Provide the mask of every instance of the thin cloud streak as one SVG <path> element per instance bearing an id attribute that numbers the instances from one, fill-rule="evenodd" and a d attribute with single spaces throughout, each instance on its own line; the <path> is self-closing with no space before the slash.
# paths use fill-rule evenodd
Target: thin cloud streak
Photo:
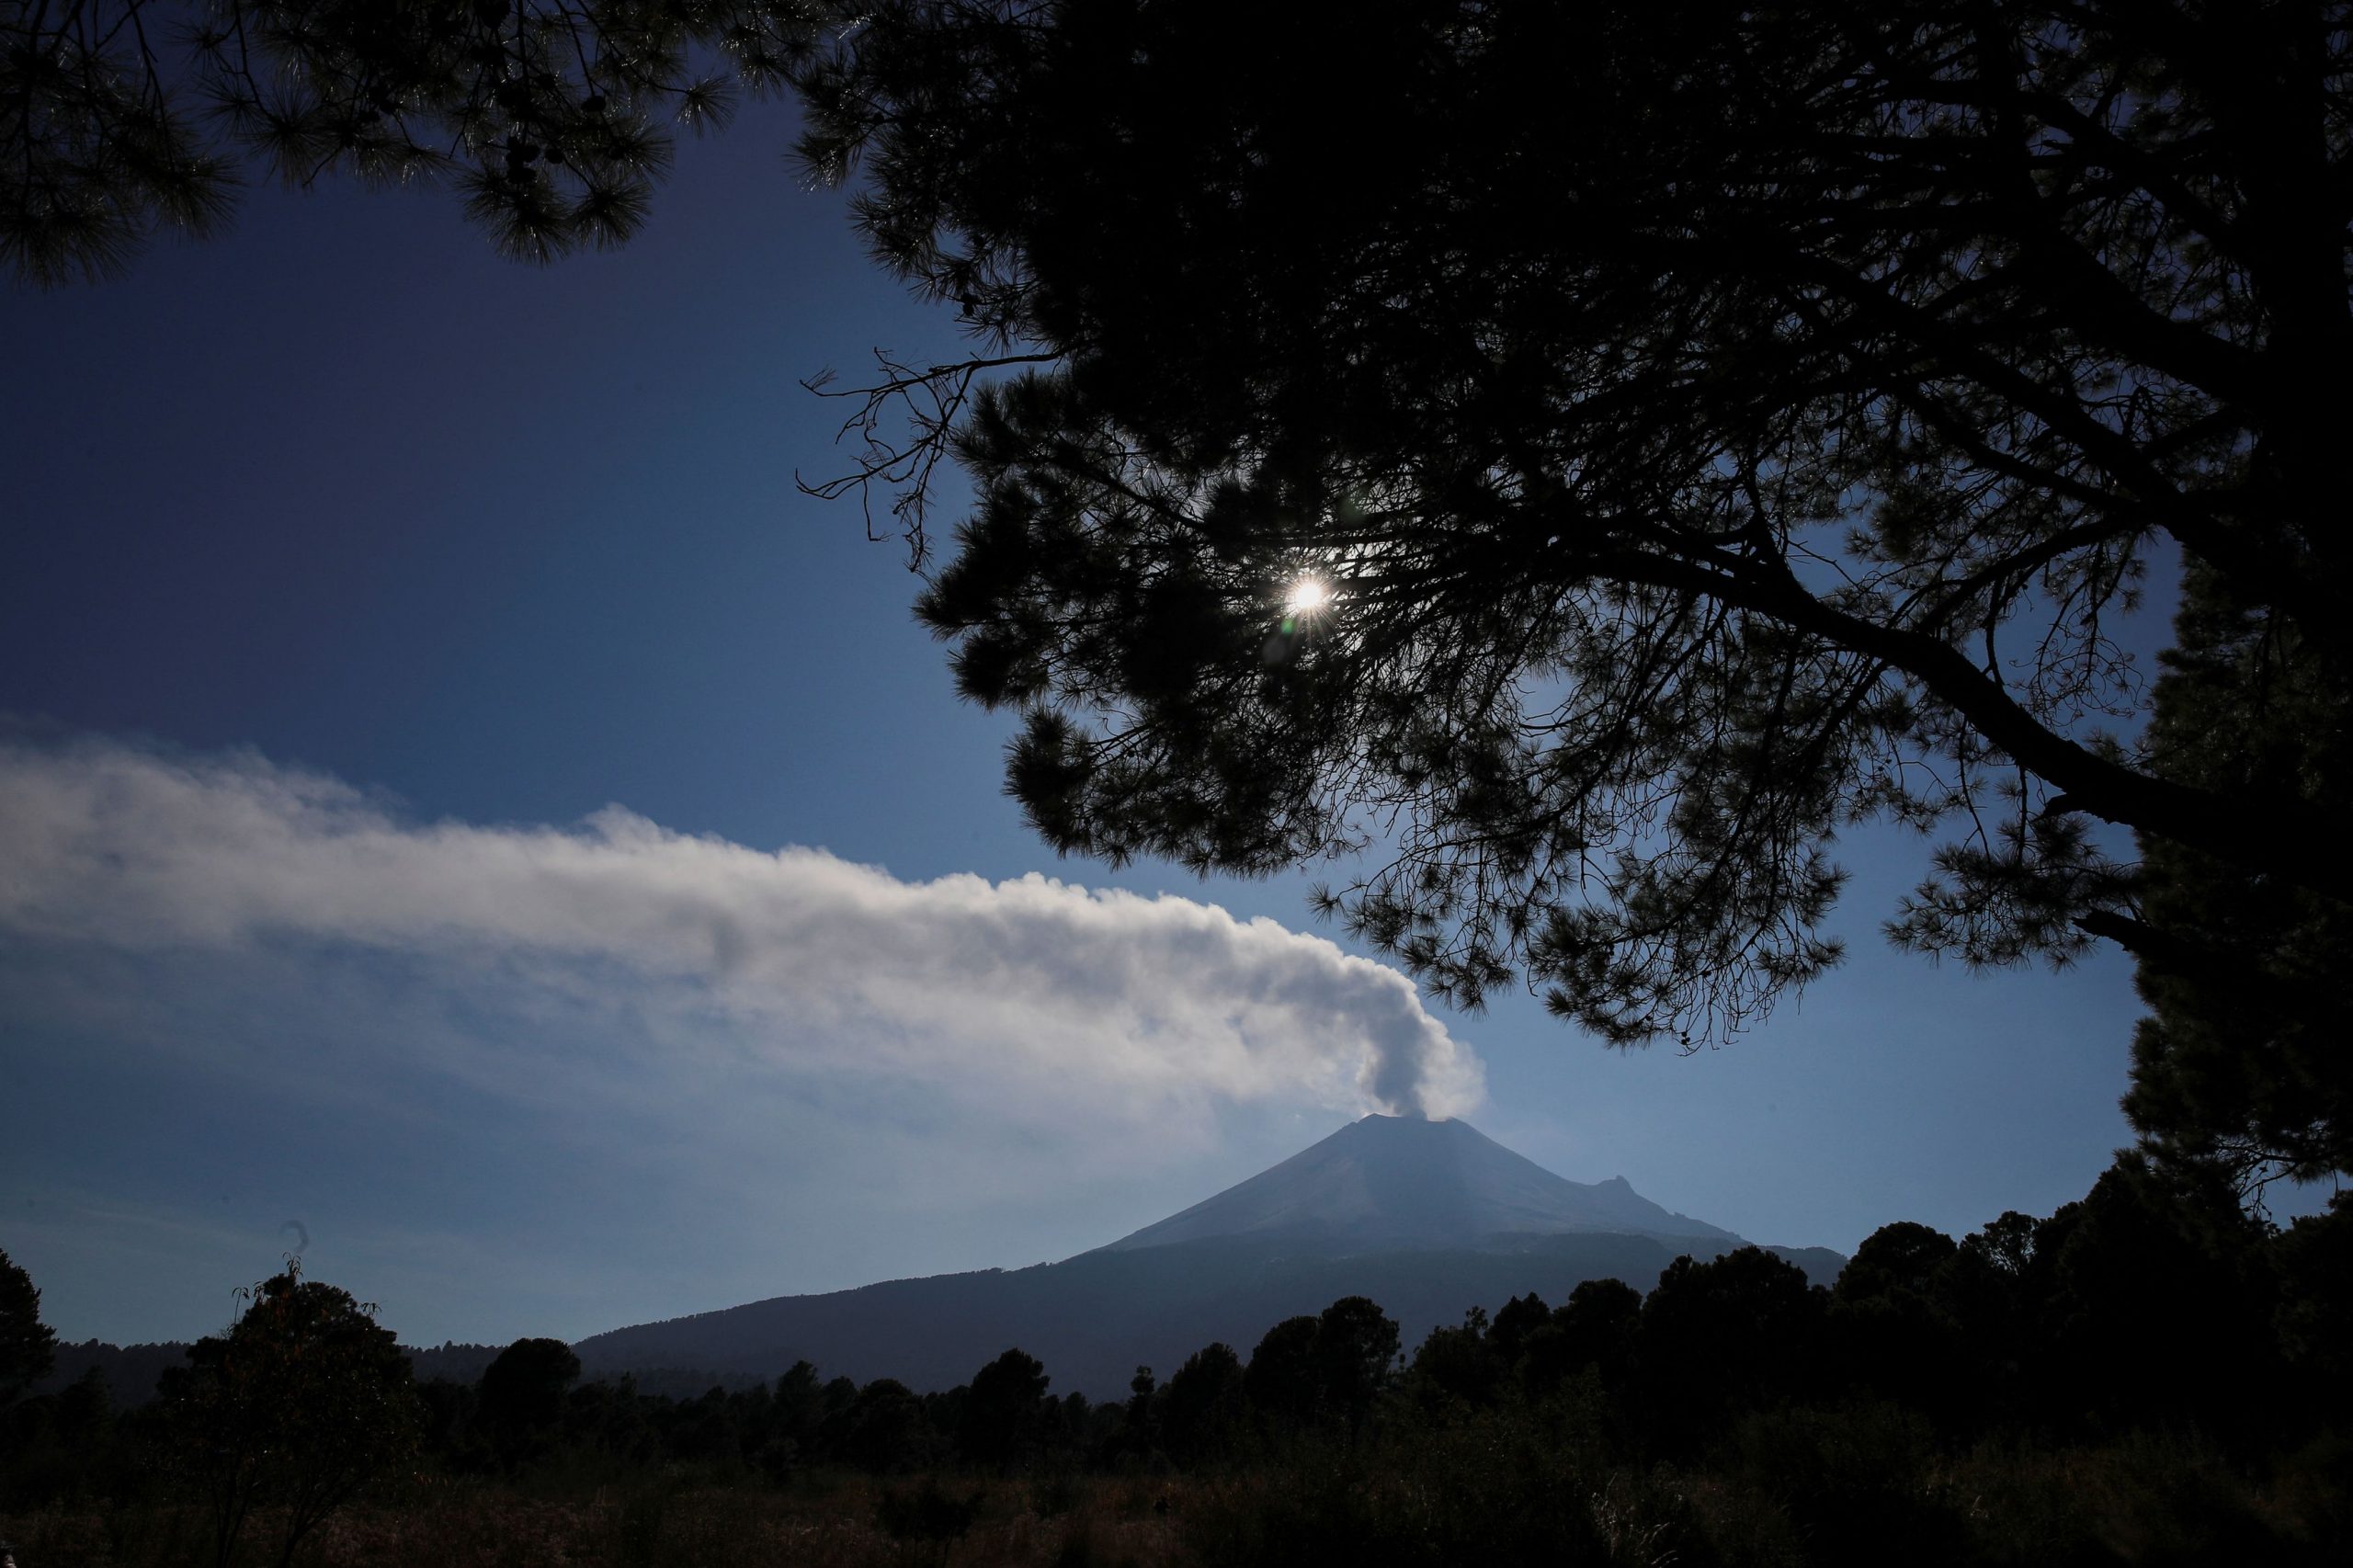
<path id="1" fill-rule="evenodd" d="M 1174 1103 L 1302 1103 L 1445 1116 L 1468 1112 L 1483 1096 L 1480 1062 L 1424 1009 L 1408 979 L 1324 940 L 1188 899 L 1089 890 L 1035 875 L 997 882 L 964 874 L 914 883 L 811 847 L 765 852 L 714 837 L 676 834 L 615 805 L 572 827 L 418 823 L 342 781 L 244 754 L 188 757 L 97 739 L 57 746 L 0 739 L 0 933 L 32 941 L 152 951 L 238 951 L 311 941 L 512 971 L 511 983 L 590 989 L 616 1006 L 664 1012 L 668 1038 L 717 1008 L 781 1066 L 902 1074 L 986 1090 L 986 1096 L 1061 1095 L 1142 1115 Z"/>

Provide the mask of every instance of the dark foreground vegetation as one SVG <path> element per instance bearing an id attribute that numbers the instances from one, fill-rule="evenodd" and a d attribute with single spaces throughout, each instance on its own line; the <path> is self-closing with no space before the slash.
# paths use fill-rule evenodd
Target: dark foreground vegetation
<path id="1" fill-rule="evenodd" d="M 1395 1324 L 1362 1297 L 1273 1325 L 1249 1354 L 1213 1343 L 1114 1403 L 1053 1393 L 1047 1368 L 1011 1348 L 947 1392 L 831 1379 L 803 1362 L 763 1384 L 679 1399 L 623 1381 L 580 1382 L 578 1359 L 558 1340 L 518 1340 L 472 1381 L 421 1381 L 367 1308 L 294 1269 L 257 1287 L 236 1326 L 195 1346 L 146 1403 L 119 1407 L 101 1373 L 26 1398 L 49 1346 L 29 1281 L 0 1267 L 0 1529 L 26 1568 L 262 1562 L 483 1564 L 1569 1562 L 1677 1564 L 2343 1562 L 2353 1544 L 2351 1205 L 2281 1229 L 2247 1216 L 2226 1188 L 2187 1189 L 2129 1160 L 2047 1220 L 2009 1213 L 1961 1241 L 1904 1222 L 1870 1236 L 1830 1290 L 1756 1248 L 1673 1267 L 1646 1298 L 1615 1280 L 1588 1281 L 1558 1303 L 1526 1295 L 1403 1347 Z"/>

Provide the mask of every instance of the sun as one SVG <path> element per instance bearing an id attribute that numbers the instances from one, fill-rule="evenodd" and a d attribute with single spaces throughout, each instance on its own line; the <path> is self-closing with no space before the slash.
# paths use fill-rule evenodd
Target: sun
<path id="1" fill-rule="evenodd" d="M 1310 617 L 1328 607 L 1334 597 L 1330 585 L 1319 576 L 1311 574 L 1302 575 L 1290 585 L 1284 604 L 1285 614 L 1295 619 Z"/>

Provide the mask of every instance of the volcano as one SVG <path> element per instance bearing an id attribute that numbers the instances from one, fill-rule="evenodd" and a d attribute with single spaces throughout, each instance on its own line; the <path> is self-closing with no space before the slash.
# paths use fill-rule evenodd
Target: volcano
<path id="1" fill-rule="evenodd" d="M 1488 1138 L 1464 1121 L 1371 1115 L 1350 1125 L 1289 1159 L 1198 1204 L 1122 1238 L 1103 1250 L 1122 1251 L 1220 1238 L 1307 1245 L 1321 1250 L 1371 1250 L 1582 1233 L 1617 1233 L 1702 1243 L 1711 1253 L 1744 1244 L 1734 1233 L 1665 1209 L 1637 1194 L 1622 1176 L 1592 1186 L 1565 1180 Z"/>
<path id="2" fill-rule="evenodd" d="M 718 1381 L 772 1377 L 805 1358 L 825 1376 L 892 1377 L 919 1391 L 958 1385 L 1007 1346 L 1018 1346 L 1043 1361 L 1057 1388 L 1117 1398 L 1139 1364 L 1172 1370 L 1190 1352 L 1220 1339 L 1246 1355 L 1269 1326 L 1350 1294 L 1371 1297 L 1400 1323 L 1407 1347 L 1476 1304 L 1492 1312 L 1512 1296 L 1532 1291 L 1555 1304 L 1582 1280 L 1614 1277 L 1645 1291 L 1677 1255 L 1709 1258 L 1747 1244 L 1733 1233 L 1667 1210 L 1638 1194 L 1621 1178 L 1585 1185 L 1553 1175 L 1461 1122 L 1370 1115 L 1256 1176 L 1112 1243 L 1058 1263 L 890 1281 L 830 1294 L 782 1297 L 594 1335 L 574 1346 L 591 1374 L 706 1374 Z M 1826 1285 L 1846 1260 L 1824 1248 L 1768 1248 Z"/>

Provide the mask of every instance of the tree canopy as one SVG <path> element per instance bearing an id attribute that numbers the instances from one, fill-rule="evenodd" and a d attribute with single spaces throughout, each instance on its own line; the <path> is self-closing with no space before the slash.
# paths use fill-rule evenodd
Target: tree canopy
<path id="1" fill-rule="evenodd" d="M 417 1437 L 418 1412 L 409 1365 L 392 1331 L 375 1324 L 372 1308 L 335 1287 L 301 1278 L 299 1263 L 290 1258 L 288 1270 L 252 1288 L 244 1312 L 225 1334 L 199 1340 L 188 1350 L 188 1367 L 170 1369 L 159 1385 L 178 1457 L 212 1507 L 216 1562 L 227 1568 L 248 1516 L 257 1505 L 283 1506 L 278 1563 L 288 1562 L 304 1536 L 381 1470 L 413 1449 Z"/>
<path id="2" fill-rule="evenodd" d="M 1022 1459 L 1038 1439 L 1043 1423 L 1050 1379 L 1040 1361 L 1017 1348 L 1009 1348 L 982 1369 L 972 1378 L 961 1418 L 960 1437 L 965 1452 L 983 1462 L 1005 1468 Z"/>
<path id="3" fill-rule="evenodd" d="M 2132 1085 L 2125 1107 L 2160 1159 L 2177 1166 L 2219 1165 L 2245 1189 L 2280 1175 L 2314 1180 L 2353 1169 L 2353 1060 L 2343 1048 L 2345 1017 L 2353 1013 L 2353 915 L 2342 896 L 2257 876 L 2178 844 L 2147 843 L 2142 912 L 2163 937 L 2144 957 L 2138 983 L 2151 1012 L 2134 1031 Z M 2349 744 L 2341 671 L 2313 655 L 2299 628 L 2241 600 L 2213 573 L 2193 567 L 2186 584 L 2177 646 L 2165 655 L 2147 740 L 2153 762 L 2170 776 L 2228 791 L 2284 778 L 2302 781 L 2315 799 L 2341 811 Z"/>
<path id="4" fill-rule="evenodd" d="M 51 1371 L 54 1364 L 55 1335 L 40 1316 L 40 1291 L 32 1284 L 29 1275 L 0 1250 L 0 1403 L 15 1398 Z"/>
<path id="5" fill-rule="evenodd" d="M 979 494 L 920 603 L 970 697 L 1024 715 L 1008 783 L 1044 837 L 1065 851 L 1254 874 L 1369 848 L 1380 869 L 1328 893 L 1331 906 L 1444 997 L 1468 1006 L 1517 981 L 1609 1041 L 1722 1040 L 1840 957 L 1823 926 L 1843 878 L 1829 848 L 1840 829 L 1892 821 L 1938 840 L 1922 881 L 1886 923 L 1898 943 L 1980 964 L 2073 959 L 2104 937 L 2178 971 L 2214 941 L 2155 885 L 2183 869 L 2342 910 L 2348 574 L 2332 443 L 2347 341 L 2347 7 L 2115 0 L 1819 0 L 1764 9 L 1711 0 L 1586 6 L 1398 0 L 1284 10 L 1219 3 L 1070 6 L 898 0 L 799 69 L 812 171 L 858 184 L 857 217 L 879 258 L 973 325 L 981 361 L 1030 353 L 1049 363 L 972 392 L 970 365 L 892 377 L 877 398 L 929 386 L 959 411 L 869 455 L 878 483 L 922 473 L 911 452 L 952 442 Z M 2220 593 L 2297 693 L 2302 751 L 2224 746 L 2230 766 L 2199 766 L 2147 729 L 2152 687 L 2118 636 L 2154 564 Z M 933 542 L 900 497 L 918 563 Z"/>
<path id="6" fill-rule="evenodd" d="M 812 37 L 824 6 L 805 0 L 119 0 L 55 4 L 0 4 L 0 265 L 45 285 L 114 272 L 160 228 L 203 233 L 224 221 L 247 164 L 296 186 L 338 172 L 384 185 L 445 178 L 508 254 L 537 259 L 626 238 L 644 221 L 654 180 L 669 163 L 672 128 L 724 125 L 739 92 L 768 92 Z"/>
<path id="7" fill-rule="evenodd" d="M 563 1341 L 544 1337 L 526 1337 L 511 1343 L 486 1367 L 479 1381 L 479 1404 L 482 1422 L 507 1463 L 518 1462 L 540 1447 L 562 1418 L 566 1395 L 582 1372 L 579 1357 Z"/>

